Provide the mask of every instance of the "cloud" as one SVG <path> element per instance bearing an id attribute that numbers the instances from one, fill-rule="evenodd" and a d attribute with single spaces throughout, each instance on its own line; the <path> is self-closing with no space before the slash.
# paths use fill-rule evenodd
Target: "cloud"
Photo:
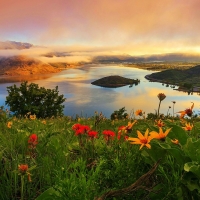
<path id="1" fill-rule="evenodd" d="M 79 45 L 95 47 L 107 47 L 116 50 L 117 48 L 122 52 L 130 52 L 133 54 L 147 54 L 150 52 L 158 53 L 161 51 L 167 53 L 175 51 L 190 51 L 194 46 L 196 51 L 200 51 L 199 44 L 200 40 L 199 36 L 200 30 L 198 23 L 200 16 L 199 8 L 200 4 L 199 0 L 161 0 L 163 1 L 155 0 L 148 1 L 144 0 L 103 0 L 99 1 L 89 0 L 85 0 L 81 1 L 77 0 L 51 0 L 39 0 L 31 1 L 21 0 L 19 1 L 9 0 L 4 1 L 1 5 L 1 17 L 0 19 L 1 39 L 6 40 L 24 40 L 24 42 L 30 42 L 34 44 L 46 45 L 75 46 Z"/>

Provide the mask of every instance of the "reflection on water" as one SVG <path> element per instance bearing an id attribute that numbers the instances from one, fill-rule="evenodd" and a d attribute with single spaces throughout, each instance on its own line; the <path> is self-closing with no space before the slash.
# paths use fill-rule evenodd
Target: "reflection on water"
<path id="1" fill-rule="evenodd" d="M 77 114 L 86 117 L 93 116 L 95 111 L 101 112 L 102 111 L 105 116 L 109 117 L 113 111 L 123 107 L 125 107 L 128 113 L 134 110 L 141 109 L 147 113 L 154 113 L 158 106 L 159 101 L 157 97 L 157 93 L 165 93 L 167 97 L 161 104 L 160 113 L 166 114 L 170 105 L 172 108 L 172 101 L 177 101 L 174 108 L 176 112 L 183 110 L 191 106 L 191 102 L 195 103 L 194 110 L 197 112 L 199 108 L 199 97 L 197 94 L 189 95 L 186 93 L 177 91 L 160 83 L 150 82 L 144 78 L 144 76 L 154 72 L 133 68 L 125 67 L 114 65 L 86 65 L 81 68 L 71 69 L 63 71 L 52 76 L 42 80 L 32 80 L 30 81 L 40 85 L 39 86 L 52 89 L 58 86 L 60 94 L 64 94 L 65 98 L 68 98 L 64 104 L 65 105 L 64 114 L 67 115 L 74 116 Z M 91 82 L 103 77 L 112 75 L 119 75 L 127 78 L 138 79 L 140 80 L 140 84 L 132 87 L 126 86 L 118 88 L 104 88 L 92 85 Z M 12 83 L 4 83 L 5 84 L 0 84 L 0 105 L 4 105 L 7 94 L 6 87 L 14 84 Z M 18 81 L 15 85 L 21 85 Z M 172 109 L 168 112 L 172 114 Z"/>

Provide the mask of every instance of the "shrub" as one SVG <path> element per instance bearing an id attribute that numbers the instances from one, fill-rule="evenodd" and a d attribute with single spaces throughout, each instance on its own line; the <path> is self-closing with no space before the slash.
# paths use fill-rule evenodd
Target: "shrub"
<path id="1" fill-rule="evenodd" d="M 38 84 L 33 83 L 29 84 L 27 83 L 29 82 L 25 81 L 21 83 L 20 88 L 15 85 L 7 87 L 8 95 L 6 98 L 6 102 L 4 103 L 10 107 L 10 111 L 14 112 L 15 115 L 19 116 L 23 116 L 27 114 L 29 111 L 31 114 L 35 114 L 38 117 L 44 118 L 54 116 L 61 116 L 63 115 L 63 111 L 64 105 L 61 104 L 65 101 L 64 95 L 59 95 L 58 87 L 57 85 L 55 89 L 46 89 L 43 87 L 39 87 Z"/>

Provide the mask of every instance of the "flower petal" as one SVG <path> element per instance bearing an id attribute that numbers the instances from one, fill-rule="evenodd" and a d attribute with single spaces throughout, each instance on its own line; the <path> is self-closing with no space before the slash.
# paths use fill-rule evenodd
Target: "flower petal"
<path id="1" fill-rule="evenodd" d="M 148 136 L 149 130 L 147 129 L 144 136 L 147 140 L 148 138 Z"/>
<path id="2" fill-rule="evenodd" d="M 150 149 L 151 149 L 151 145 L 150 144 L 146 144 L 145 146 Z"/>
<path id="3" fill-rule="evenodd" d="M 140 139 L 144 139 L 144 137 L 140 131 L 137 131 L 138 138 Z"/>

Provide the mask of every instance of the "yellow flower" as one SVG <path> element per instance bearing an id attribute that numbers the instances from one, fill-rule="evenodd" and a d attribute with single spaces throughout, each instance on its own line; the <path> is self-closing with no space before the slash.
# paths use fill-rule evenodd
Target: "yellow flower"
<path id="1" fill-rule="evenodd" d="M 186 123 L 184 128 L 183 126 L 182 128 L 187 131 L 191 131 L 193 127 L 193 125 L 189 123 Z"/>
<path id="2" fill-rule="evenodd" d="M 192 103 L 191 101 L 192 105 L 191 108 L 186 109 L 183 111 L 181 111 L 177 112 L 181 114 L 180 117 L 181 118 L 182 118 L 186 115 L 188 115 L 190 118 L 192 116 L 193 110 L 192 112 L 194 105 L 193 101 Z"/>
<path id="3" fill-rule="evenodd" d="M 151 139 L 155 139 L 153 138 L 161 140 L 165 140 L 165 139 L 170 131 L 172 129 L 170 128 L 165 131 L 165 134 L 163 131 L 161 127 L 159 127 L 159 133 L 158 133 L 154 131 L 153 131 L 150 133 L 151 137 Z"/>
<path id="4" fill-rule="evenodd" d="M 33 120 L 37 119 L 36 118 L 36 115 L 34 114 L 35 115 L 30 115 L 30 119 Z"/>
<path id="5" fill-rule="evenodd" d="M 144 146 L 145 146 L 150 149 L 151 147 L 149 143 L 151 139 L 151 137 L 149 135 L 149 131 L 148 128 L 143 136 L 142 133 L 139 131 L 137 131 L 138 138 L 134 138 L 130 137 L 128 138 L 128 142 L 129 140 L 131 144 L 141 144 L 140 149 Z"/>
<path id="6" fill-rule="evenodd" d="M 45 124 L 46 124 L 46 120 L 42 120 L 42 123 Z"/>
<path id="7" fill-rule="evenodd" d="M 176 139 L 170 141 L 175 144 L 179 144 L 179 141 Z"/>
<path id="8" fill-rule="evenodd" d="M 161 127 L 165 126 L 164 121 L 163 123 L 161 119 L 158 120 L 155 120 L 156 124 L 155 125 L 159 127 Z"/>
<path id="9" fill-rule="evenodd" d="M 7 125 L 8 128 L 11 128 L 12 126 L 12 122 L 8 122 Z"/>
<path id="10" fill-rule="evenodd" d="M 141 116 L 143 115 L 142 110 L 138 109 L 140 110 L 137 110 L 135 113 L 137 117 L 138 115 Z"/>

